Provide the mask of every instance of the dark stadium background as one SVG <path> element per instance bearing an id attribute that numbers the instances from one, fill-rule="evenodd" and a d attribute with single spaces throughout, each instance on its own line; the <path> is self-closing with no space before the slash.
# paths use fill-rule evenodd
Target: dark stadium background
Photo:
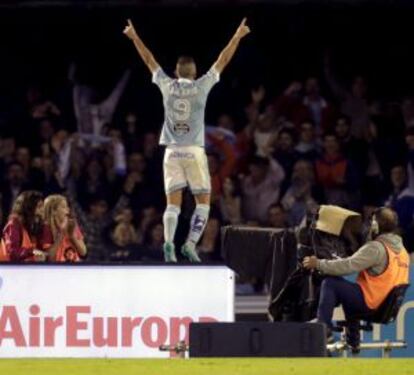
<path id="1" fill-rule="evenodd" d="M 380 98 L 391 99 L 409 94 L 414 82 L 414 63 L 412 15 L 414 11 L 414 3 L 409 1 L 336 1 L 122 1 L 1 1 L 0 6 L 0 106 L 2 120 L 7 123 L 7 112 L 18 111 L 19 95 L 29 82 L 39 83 L 60 100 L 57 105 L 70 105 L 70 89 L 65 90 L 68 65 L 72 61 L 78 62 L 83 79 L 100 87 L 110 89 L 125 67 L 132 67 L 135 72 L 117 113 L 122 112 L 122 106 L 136 110 L 145 127 L 159 126 L 162 119 L 161 99 L 156 87 L 151 84 L 149 73 L 122 32 L 127 17 L 131 17 L 144 40 L 167 71 L 172 72 L 176 57 L 182 53 L 194 55 L 202 72 L 209 67 L 230 37 L 243 16 L 247 16 L 252 30 L 251 36 L 246 40 L 222 78 L 222 83 L 212 93 L 207 112 L 207 119 L 212 121 L 221 110 L 231 108 L 239 115 L 237 110 L 251 86 L 263 82 L 270 94 L 281 92 L 292 79 L 303 79 L 310 75 L 323 76 L 321 70 L 323 57 L 326 50 L 331 52 L 337 74 L 346 81 L 357 72 L 366 76 L 371 90 Z"/>

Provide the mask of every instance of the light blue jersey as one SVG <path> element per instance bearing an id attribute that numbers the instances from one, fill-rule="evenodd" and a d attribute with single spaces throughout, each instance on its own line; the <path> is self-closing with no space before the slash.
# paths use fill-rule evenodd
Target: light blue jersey
<path id="1" fill-rule="evenodd" d="M 204 75 L 196 80 L 191 80 L 182 78 L 176 79 L 167 76 L 163 70 L 160 68 L 154 72 L 152 81 L 160 88 L 163 97 L 164 113 L 165 117 L 160 140 L 160 144 L 165 145 L 194 146 L 199 146 L 204 147 L 205 141 L 205 125 L 204 121 L 206 104 L 208 95 L 213 86 L 219 81 L 219 74 L 212 68 Z"/>

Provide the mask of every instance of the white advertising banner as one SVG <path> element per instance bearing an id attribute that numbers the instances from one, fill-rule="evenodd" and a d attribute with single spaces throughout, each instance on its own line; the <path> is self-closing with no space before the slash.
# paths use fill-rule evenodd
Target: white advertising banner
<path id="1" fill-rule="evenodd" d="M 234 322 L 234 273 L 224 266 L 25 266 L 2 265 L 0 269 L 0 357 L 130 357 L 169 357 L 169 353 L 158 351 L 159 345 L 174 344 L 181 340 L 188 340 L 188 331 L 190 322 L 217 321 Z"/>

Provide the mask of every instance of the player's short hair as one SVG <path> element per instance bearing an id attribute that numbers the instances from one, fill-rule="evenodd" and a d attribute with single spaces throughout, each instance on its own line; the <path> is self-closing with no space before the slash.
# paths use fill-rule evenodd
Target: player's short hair
<path id="1" fill-rule="evenodd" d="M 184 55 L 178 58 L 177 63 L 177 74 L 179 77 L 186 78 L 194 78 L 194 70 L 193 65 L 195 65 L 195 61 L 193 57 Z"/>

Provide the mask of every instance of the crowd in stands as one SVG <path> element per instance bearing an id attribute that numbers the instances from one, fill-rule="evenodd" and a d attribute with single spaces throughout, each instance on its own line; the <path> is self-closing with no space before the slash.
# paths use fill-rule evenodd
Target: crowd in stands
<path id="1" fill-rule="evenodd" d="M 244 109 L 244 121 L 225 111 L 206 130 L 206 145 L 212 182 L 212 211 L 204 234 L 197 249 L 204 261 L 220 260 L 220 226 L 229 224 L 284 228 L 298 225 L 308 210 L 320 204 L 333 204 L 359 211 L 367 218 L 377 206 L 391 206 L 398 214 L 402 234 L 409 252 L 414 250 L 414 98 L 408 97 L 391 102 L 376 98 L 363 77 L 355 77 L 351 83 L 342 85 L 338 82 L 327 58 L 323 77 L 310 77 L 302 82 L 293 82 L 275 97 L 268 96 L 265 83 L 251 90 L 250 99 Z M 161 125 L 143 134 L 135 109 L 120 114 L 121 122 L 114 121 L 114 115 L 131 74 L 126 72 L 110 94 L 101 101 L 94 97 L 94 90 L 77 82 L 71 73 L 71 110 L 60 108 L 52 97 L 45 96 L 41 87 L 30 87 L 26 94 L 26 106 L 18 116 L 3 122 L 0 131 L 1 227 L 5 227 L 16 199 L 24 190 L 36 190 L 47 196 L 57 193 L 65 196 L 87 250 L 78 258 L 91 262 L 114 261 L 162 261 L 163 228 L 161 219 L 165 203 L 162 175 L 163 150 L 158 144 L 158 135 Z M 194 206 L 191 195 L 187 193 L 180 219 L 180 226 L 188 225 Z M 327 88 L 326 92 L 321 90 L 321 81 Z M 186 233 L 188 229 L 179 227 L 179 232 Z"/>

